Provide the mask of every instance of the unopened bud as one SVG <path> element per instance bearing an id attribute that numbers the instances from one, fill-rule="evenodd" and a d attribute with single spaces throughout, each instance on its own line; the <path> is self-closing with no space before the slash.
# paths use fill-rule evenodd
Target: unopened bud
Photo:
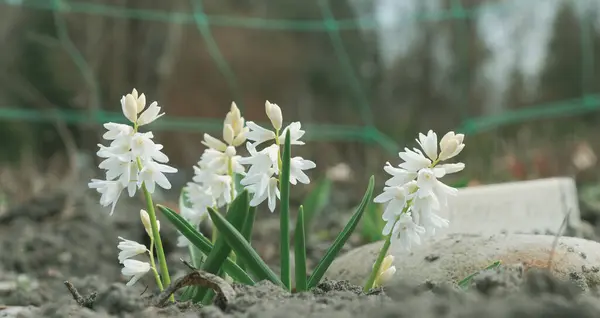
<path id="1" fill-rule="evenodd" d="M 276 130 L 280 130 L 282 126 L 283 119 L 282 118 L 282 113 L 280 108 L 277 104 L 273 104 L 268 101 L 267 100 L 265 104 L 266 112 L 266 113 L 271 122 L 273 126 Z"/>
<path id="2" fill-rule="evenodd" d="M 137 99 L 137 112 L 138 114 L 142 112 L 144 110 L 146 102 L 146 98 L 144 93 L 142 93 Z"/>
<path id="3" fill-rule="evenodd" d="M 221 141 L 215 138 L 210 135 L 205 133 L 204 136 L 204 141 L 201 143 L 210 148 L 224 152 L 227 146 L 227 145 Z"/>
<path id="4" fill-rule="evenodd" d="M 223 128 L 223 138 L 226 143 L 230 145 L 233 143 L 234 137 L 234 131 L 231 124 L 225 124 Z"/>
<path id="5" fill-rule="evenodd" d="M 392 265 L 394 258 L 392 255 L 387 255 L 383 260 L 379 269 L 377 277 L 374 284 L 374 287 L 378 287 L 383 285 L 389 281 L 394 274 L 395 274 L 396 270 L 395 266 L 392 266 Z"/>
<path id="6" fill-rule="evenodd" d="M 140 212 L 140 216 L 141 220 L 146 232 L 151 239 L 153 239 L 153 235 L 152 228 L 149 215 L 145 210 L 141 209 Z M 160 221 L 156 220 L 158 230 L 160 233 Z"/>
<path id="7" fill-rule="evenodd" d="M 439 160 L 441 161 L 449 159 L 457 155 L 461 152 L 465 145 L 463 143 L 464 138 L 464 134 L 456 134 L 451 131 L 444 135 L 440 142 L 440 150 Z"/>
<path id="8" fill-rule="evenodd" d="M 124 115 L 127 119 L 133 123 L 136 123 L 137 119 L 137 105 L 136 98 L 131 94 L 127 94 L 126 96 L 122 97 L 121 102 L 122 110 Z"/>
<path id="9" fill-rule="evenodd" d="M 232 145 L 236 147 L 240 146 L 241 145 L 247 140 L 246 135 L 249 131 L 249 129 L 248 127 L 244 127 L 241 131 L 234 139 Z"/>

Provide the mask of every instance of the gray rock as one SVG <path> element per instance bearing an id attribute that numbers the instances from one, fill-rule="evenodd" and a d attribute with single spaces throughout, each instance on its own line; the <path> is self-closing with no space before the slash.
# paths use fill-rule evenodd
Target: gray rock
<path id="1" fill-rule="evenodd" d="M 514 234 L 487 236 L 468 234 L 451 234 L 432 239 L 420 246 L 415 246 L 411 252 L 406 252 L 392 246 L 389 251 L 395 258 L 394 264 L 397 270 L 389 285 L 405 281 L 440 283 L 456 283 L 471 274 L 480 271 L 498 259 L 505 266 L 522 266 L 524 271 L 532 268 L 547 269 L 550 263 L 551 273 L 562 281 L 571 280 L 584 289 L 597 286 L 600 281 L 600 243 L 573 237 L 560 237 L 551 261 L 550 256 L 555 237 L 548 235 Z M 328 270 L 325 277 L 336 280 L 348 280 L 352 283 L 360 285 L 364 284 L 383 242 L 375 242 L 355 249 L 337 258 Z"/>

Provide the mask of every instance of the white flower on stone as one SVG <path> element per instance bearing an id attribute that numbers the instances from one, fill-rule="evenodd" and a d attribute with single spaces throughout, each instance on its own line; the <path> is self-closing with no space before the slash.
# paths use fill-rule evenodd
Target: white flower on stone
<path id="1" fill-rule="evenodd" d="M 126 276 L 131 278 L 125 286 L 132 286 L 140 279 L 149 271 L 151 270 L 151 266 L 149 263 L 131 259 L 126 259 L 123 263 L 124 267 L 122 269 L 122 275 Z"/>
<path id="2" fill-rule="evenodd" d="M 122 263 L 126 260 L 130 258 L 147 252 L 147 248 L 143 245 L 134 241 L 128 240 L 123 238 L 119 236 L 118 239 L 122 241 L 119 242 L 117 247 L 120 251 L 118 257 L 120 263 Z"/>
<path id="3" fill-rule="evenodd" d="M 436 229 L 441 228 L 445 228 L 449 226 L 449 221 L 443 218 L 436 213 L 440 208 L 440 204 L 436 196 L 432 195 L 424 197 L 415 198 L 411 207 L 411 209 L 414 218 L 418 223 L 422 225 L 428 235 L 432 236 L 436 234 Z"/>
<path id="4" fill-rule="evenodd" d="M 464 138 L 464 134 L 456 134 L 451 131 L 442 137 L 440 143 L 440 147 L 441 151 L 439 157 L 439 161 L 444 161 L 454 157 L 460 153 L 464 148 L 465 145 L 463 144 Z"/>
<path id="5" fill-rule="evenodd" d="M 98 166 L 105 171 L 105 180 L 94 179 L 87 185 L 91 188 L 95 188 L 102 196 L 100 200 L 103 206 L 111 205 L 111 216 L 114 211 L 116 203 L 122 191 L 127 188 L 129 196 L 133 197 L 137 189 L 145 182 L 148 191 L 153 194 L 156 184 L 166 189 L 170 189 L 171 185 L 164 174 L 177 172 L 177 169 L 166 165 L 168 158 L 162 151 L 163 145 L 153 143 L 153 132 L 142 133 L 137 131 L 137 127 L 151 122 L 162 116 L 156 101 L 144 110 L 146 98 L 144 94 L 139 95 L 135 89 L 132 93 L 125 96 L 121 100 L 123 115 L 135 124 L 135 128 L 127 125 L 114 123 L 107 123 L 103 125 L 107 130 L 102 136 L 111 143 L 107 146 L 99 144 L 98 157 L 105 159 Z"/>

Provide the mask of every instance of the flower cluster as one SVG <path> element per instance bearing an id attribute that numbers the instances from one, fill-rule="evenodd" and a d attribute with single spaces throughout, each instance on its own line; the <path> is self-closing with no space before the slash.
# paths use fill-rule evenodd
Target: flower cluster
<path id="1" fill-rule="evenodd" d="M 289 131 L 291 145 L 305 145 L 300 139 L 305 133 L 301 128 L 300 122 L 293 122 L 282 130 L 283 120 L 281 109 L 278 105 L 266 101 L 265 106 L 266 113 L 275 131 L 263 127 L 251 121 L 247 122 L 248 132 L 246 138 L 250 141 L 246 145 L 250 155 L 239 160 L 240 164 L 250 165 L 244 177 L 240 182 L 253 196 L 250 205 L 254 207 L 267 200 L 270 212 L 274 211 L 276 204 L 276 200 L 281 196 L 278 185 L 281 168 L 281 148 L 285 142 L 285 134 Z M 317 167 L 314 162 L 300 157 L 292 157 L 290 164 L 290 183 L 294 185 L 298 183 L 308 184 L 311 180 L 303 171 Z M 274 141 L 274 143 L 258 151 L 257 146 L 270 141 Z"/>
<path id="2" fill-rule="evenodd" d="M 106 170 L 105 180 L 92 179 L 88 186 L 97 190 L 101 195 L 100 204 L 105 207 L 112 205 L 110 215 L 114 212 L 115 206 L 123 190 L 127 188 L 129 196 L 133 197 L 137 189 L 144 185 L 150 194 L 154 192 L 156 184 L 165 189 L 171 189 L 171 184 L 163 173 L 174 173 L 178 170 L 167 165 L 168 157 L 161 150 L 163 146 L 152 141 L 153 136 L 152 132 L 138 133 L 138 127 L 149 124 L 162 116 L 157 102 L 153 102 L 146 109 L 146 99 L 144 94 L 139 95 L 135 88 L 131 93 L 122 97 L 121 102 L 122 111 L 125 116 L 134 126 L 109 122 L 103 125 L 108 130 L 102 137 L 110 142 L 110 146 L 98 145 L 100 149 L 97 153 L 99 157 L 105 159 L 99 164 L 99 168 Z"/>
<path id="3" fill-rule="evenodd" d="M 223 129 L 223 141 L 205 133 L 202 143 L 207 147 L 203 153 L 198 163 L 193 167 L 194 175 L 192 182 L 188 182 L 185 189 L 192 208 L 181 207 L 182 216 L 188 220 L 192 225 L 197 226 L 208 216 L 207 207 L 218 208 L 231 203 L 237 194 L 234 180 L 235 174 L 243 175 L 246 171 L 240 163 L 241 156 L 237 155 L 236 148 L 244 144 L 249 130 L 245 125 L 245 121 L 235 103 L 232 103 L 230 110 L 225 117 Z M 185 237 L 179 236 L 178 246 L 185 246 L 190 243 Z"/>
<path id="4" fill-rule="evenodd" d="M 120 242 L 117 247 L 120 251 L 118 257 L 119 262 L 123 265 L 122 274 L 125 276 L 131 277 L 126 285 L 130 286 L 134 284 L 152 269 L 156 274 L 156 268 L 153 261 L 152 250 L 148 250 L 144 245 L 137 242 L 119 237 Z M 140 210 L 140 217 L 147 233 L 152 240 L 153 236 L 148 213 L 144 210 Z M 132 259 L 130 258 L 147 253 L 150 258 L 150 263 Z M 160 232 L 160 222 L 156 221 L 158 226 Z"/>
<path id="5" fill-rule="evenodd" d="M 458 155 L 464 147 L 463 140 L 465 135 L 449 132 L 439 141 L 439 154 L 437 134 L 430 130 L 426 135 L 420 133 L 417 141 L 423 150 L 406 148 L 398 154 L 404 162 L 397 167 L 393 166 L 388 162 L 384 169 L 392 177 L 386 181 L 383 193 L 373 200 L 378 203 L 388 203 L 382 217 L 386 224 L 382 232 L 385 236 L 391 235 L 392 243 L 399 243 L 401 247 L 410 250 L 413 244 L 420 244 L 422 235 L 434 235 L 438 228 L 448 227 L 449 221 L 436 214 L 441 210 L 446 208 L 448 203 L 448 196 L 457 194 L 457 189 L 447 186 L 438 179 L 448 174 L 458 172 L 464 169 L 465 165 L 461 163 L 438 164 Z"/>

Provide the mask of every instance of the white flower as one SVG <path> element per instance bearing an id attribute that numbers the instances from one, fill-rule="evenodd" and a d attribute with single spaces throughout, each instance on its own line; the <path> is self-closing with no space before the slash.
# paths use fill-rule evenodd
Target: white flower
<path id="1" fill-rule="evenodd" d="M 417 172 L 421 169 L 428 167 L 432 164 L 431 160 L 424 156 L 420 150 L 416 149 L 411 150 L 404 147 L 405 151 L 399 153 L 400 158 L 405 161 L 399 165 L 399 167 L 406 170 L 410 172 Z"/>
<path id="2" fill-rule="evenodd" d="M 455 134 L 454 132 L 450 131 L 442 137 L 440 143 L 440 147 L 441 151 L 439 156 L 439 160 L 443 161 L 454 157 L 460 153 L 465 146 L 463 143 L 464 138 L 464 134 Z"/>
<path id="3" fill-rule="evenodd" d="M 104 207 L 112 204 L 111 215 L 114 211 L 116 203 L 123 189 L 127 188 L 129 196 L 133 197 L 137 189 L 145 182 L 148 190 L 152 193 L 155 188 L 155 183 L 168 190 L 171 186 L 163 173 L 173 173 L 178 170 L 162 163 L 168 163 L 168 157 L 161 151 L 163 146 L 152 141 L 153 136 L 152 132 L 141 133 L 136 131 L 137 127 L 152 122 L 164 114 L 160 114 L 160 108 L 155 101 L 144 111 L 146 98 L 144 94 L 138 95 L 137 90 L 133 89 L 132 93 L 125 95 L 121 100 L 124 116 L 132 122 L 136 128 L 126 125 L 114 123 L 107 123 L 103 126 L 108 130 L 103 134 L 103 138 L 110 141 L 110 145 L 106 146 L 99 144 L 98 157 L 105 159 L 99 164 L 99 168 L 105 170 L 106 180 L 94 179 L 87 185 L 102 194 L 100 201 Z"/>
<path id="4" fill-rule="evenodd" d="M 122 275 L 127 276 L 131 278 L 125 286 L 132 286 L 152 268 L 148 262 L 143 262 L 131 259 L 128 259 L 123 262 L 124 266 L 122 270 Z"/>
<path id="5" fill-rule="evenodd" d="M 223 128 L 223 138 L 227 144 L 231 145 L 232 144 L 235 137 L 235 134 L 233 128 L 230 124 L 225 124 Z"/>
<path id="6" fill-rule="evenodd" d="M 105 207 L 111 205 L 110 216 L 114 213 L 115 206 L 124 188 L 121 182 L 116 181 L 106 180 L 92 179 L 90 183 L 88 183 L 88 187 L 97 190 L 101 195 L 100 204 Z"/>
<path id="7" fill-rule="evenodd" d="M 412 212 L 414 218 L 416 222 L 423 226 L 427 233 L 431 236 L 435 235 L 436 229 L 440 228 L 444 228 L 449 226 L 449 221 L 436 214 L 435 212 L 440 210 L 440 203 L 435 195 L 431 195 L 425 197 L 419 198 L 415 198 L 411 207 Z"/>
<path id="8" fill-rule="evenodd" d="M 385 182 L 385 186 L 401 186 L 405 184 L 410 181 L 414 180 L 417 176 L 417 172 L 410 172 L 404 169 L 400 168 L 393 167 L 389 162 L 386 162 L 386 166 L 384 167 L 384 171 L 393 176 Z"/>
<path id="9" fill-rule="evenodd" d="M 108 131 L 104 133 L 102 137 L 106 140 L 113 140 L 117 139 L 122 136 L 129 136 L 133 134 L 134 130 L 131 126 L 123 124 L 114 123 L 108 122 L 110 123 L 106 123 L 103 125 L 107 130 Z"/>
<path id="10" fill-rule="evenodd" d="M 224 123 L 226 125 L 231 125 L 232 128 L 236 137 L 241 135 L 245 133 L 244 120 L 243 116 L 241 118 L 241 113 L 235 102 L 232 102 L 230 110 L 226 115 Z"/>
<path id="11" fill-rule="evenodd" d="M 436 133 L 431 130 L 429 130 L 427 135 L 425 135 L 421 133 L 419 133 L 419 139 L 417 139 L 417 141 L 425 153 L 432 161 L 436 160 L 438 156 L 437 149 L 437 137 Z"/>
<path id="12" fill-rule="evenodd" d="M 189 221 L 191 225 L 198 226 L 204 219 L 208 217 L 208 213 L 207 208 L 215 205 L 215 200 L 209 190 L 196 183 L 189 182 L 184 190 L 188 192 L 188 199 L 191 204 L 191 209 L 180 203 L 180 212 L 182 217 Z"/>
<path id="13" fill-rule="evenodd" d="M 245 186 L 249 193 L 253 193 L 254 195 L 250 203 L 251 206 L 257 206 L 261 203 L 266 200 L 268 201 L 268 206 L 271 212 L 275 212 L 274 211 L 276 204 L 276 199 L 280 198 L 280 192 L 278 188 L 278 182 L 277 178 L 272 177 L 273 173 L 266 173 L 262 174 L 258 174 L 245 178 L 240 183 Z"/>
<path id="14" fill-rule="evenodd" d="M 117 247 L 121 250 L 118 256 L 119 262 L 122 263 L 126 260 L 130 258 L 147 252 L 147 248 L 143 245 L 134 241 L 128 240 L 123 238 L 119 236 L 118 239 L 122 241 L 119 242 Z"/>
<path id="15" fill-rule="evenodd" d="M 139 117 L 136 123 L 140 126 L 149 124 L 164 115 L 164 113 L 160 113 L 161 108 L 159 107 L 157 102 L 156 101 L 152 103 L 148 107 Z"/>
<path id="16" fill-rule="evenodd" d="M 149 215 L 144 209 L 140 209 L 140 217 L 145 230 L 150 238 L 153 239 L 153 235 L 152 228 Z M 160 232 L 160 221 L 156 219 L 156 223 L 158 231 Z"/>
<path id="17" fill-rule="evenodd" d="M 153 161 L 147 161 L 143 163 L 143 167 L 139 174 L 139 182 L 144 183 L 149 193 L 154 193 L 155 189 L 155 183 L 165 189 L 171 189 L 171 184 L 163 173 L 173 173 L 177 172 L 177 169 L 163 164 L 157 163 Z"/>
<path id="18" fill-rule="evenodd" d="M 282 113 L 280 107 L 276 104 L 271 103 L 267 100 L 265 104 L 266 112 L 266 113 L 272 124 L 274 128 L 278 131 L 282 128 L 283 119 L 282 117 Z"/>
<path id="19" fill-rule="evenodd" d="M 408 202 L 414 195 L 411 191 L 411 186 L 412 188 L 414 182 L 402 186 L 384 187 L 384 192 L 374 198 L 374 202 L 379 203 L 388 203 L 384 211 L 383 216 L 389 218 L 386 220 L 391 220 L 402 213 Z M 386 231 L 384 231 L 384 235 L 388 235 L 391 227 Z M 390 226 L 394 224 L 392 223 Z"/>
<path id="20" fill-rule="evenodd" d="M 425 228 L 415 223 L 413 219 L 409 213 L 403 213 L 395 223 L 392 232 L 392 244 L 399 244 L 400 248 L 410 251 L 413 245 L 417 245 L 421 244 L 421 240 L 420 235 L 425 233 Z"/>
<path id="21" fill-rule="evenodd" d="M 255 147 L 265 142 L 276 139 L 276 134 L 272 131 L 262 127 L 252 121 L 248 121 L 246 124 L 249 129 L 246 135 L 247 140 L 254 142 L 253 146 Z"/>
<path id="22" fill-rule="evenodd" d="M 290 159 L 290 183 L 295 185 L 299 182 L 307 185 L 310 181 L 309 177 L 302 170 L 314 169 L 317 165 L 312 161 L 303 159 L 302 157 L 295 157 Z"/>
<path id="23" fill-rule="evenodd" d="M 305 132 L 304 130 L 301 130 L 301 123 L 299 122 L 293 122 L 285 128 L 281 133 L 279 137 L 279 143 L 284 145 L 285 141 L 285 137 L 288 130 L 290 131 L 290 144 L 293 145 L 302 145 L 306 144 L 304 142 L 299 140 L 300 138 L 304 136 Z"/>
<path id="24" fill-rule="evenodd" d="M 231 146 L 226 146 L 224 152 L 210 148 L 205 149 L 198 164 L 200 166 L 204 166 L 208 170 L 215 172 L 213 173 L 227 174 L 228 172 L 230 162 L 231 160 L 232 172 L 240 174 L 244 174 L 245 170 L 243 166 L 240 162 L 241 156 L 237 155 L 236 152 L 235 147 Z"/>
<path id="25" fill-rule="evenodd" d="M 244 157 L 239 159 L 239 163 L 249 165 L 251 165 L 246 174 L 247 177 L 259 174 L 263 174 L 266 173 L 272 169 L 274 173 L 278 173 L 278 169 L 279 147 L 275 144 L 265 148 L 258 152 L 257 152 L 253 144 L 248 143 L 247 148 L 250 155 L 249 157 Z"/>

